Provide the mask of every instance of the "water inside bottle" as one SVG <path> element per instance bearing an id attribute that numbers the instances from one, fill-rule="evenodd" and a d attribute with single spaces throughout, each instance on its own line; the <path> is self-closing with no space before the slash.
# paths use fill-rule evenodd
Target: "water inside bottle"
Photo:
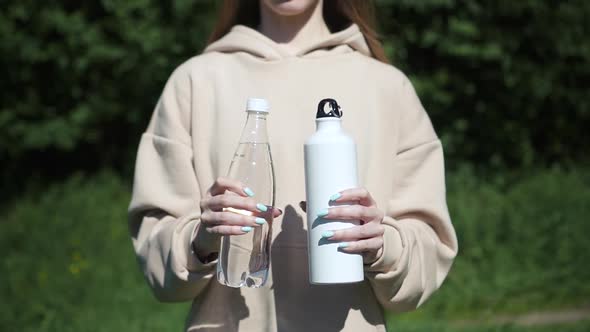
<path id="1" fill-rule="evenodd" d="M 255 212 L 256 216 L 266 219 L 266 224 L 253 227 L 252 231 L 243 235 L 223 236 L 221 245 L 219 260 L 217 267 L 217 278 L 220 283 L 232 287 L 262 287 L 267 279 L 270 260 L 270 245 L 272 233 L 272 208 L 274 204 L 274 178 L 269 143 L 240 143 L 231 163 L 228 177 L 239 180 L 246 186 L 253 190 L 255 194 L 254 198 L 258 203 L 265 204 L 268 208 L 267 212 Z M 245 215 L 253 215 L 253 212 L 228 207 L 225 211 Z"/>

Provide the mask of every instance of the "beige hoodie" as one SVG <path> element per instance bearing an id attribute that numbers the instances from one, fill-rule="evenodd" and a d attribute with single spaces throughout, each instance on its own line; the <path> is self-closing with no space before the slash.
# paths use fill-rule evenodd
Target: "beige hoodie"
<path id="1" fill-rule="evenodd" d="M 441 144 L 409 80 L 398 69 L 369 58 L 369 50 L 357 26 L 353 25 L 321 42 L 291 55 L 277 44 L 253 29 L 238 25 L 227 35 L 207 48 L 204 53 L 189 60 L 176 69 L 166 85 L 146 131 L 142 136 L 138 151 L 132 200 L 129 209 L 129 224 L 134 247 L 143 272 L 156 297 L 162 301 L 194 301 L 185 328 L 192 331 L 385 331 L 383 309 L 399 312 L 417 308 L 441 285 L 457 252 L 457 239 L 446 207 L 443 156 Z M 303 141 L 315 131 L 315 112 L 318 101 L 327 97 L 335 98 L 344 109 L 343 127 L 357 142 L 360 183 L 370 192 L 386 215 L 383 255 L 372 264 L 365 266 L 365 281 L 355 284 L 328 286 L 309 285 L 308 278 L 306 214 L 297 206 L 305 197 L 303 154 Z M 199 221 L 199 202 L 216 178 L 226 174 L 245 120 L 245 101 L 251 96 L 267 98 L 272 106 L 267 122 L 276 176 L 276 205 L 285 212 L 273 224 L 271 270 L 266 287 L 258 289 L 234 289 L 222 286 L 215 280 L 215 261 L 203 265 L 192 252 L 190 244 Z"/>

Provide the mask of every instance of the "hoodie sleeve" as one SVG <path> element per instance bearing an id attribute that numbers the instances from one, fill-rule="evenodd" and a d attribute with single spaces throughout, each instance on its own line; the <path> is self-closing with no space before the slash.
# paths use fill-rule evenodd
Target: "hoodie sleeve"
<path id="1" fill-rule="evenodd" d="M 384 308 L 396 312 L 412 310 L 423 304 L 435 290 L 439 288 L 448 273 L 458 249 L 456 235 L 449 216 L 446 200 L 443 153 L 441 143 L 435 133 L 429 118 L 423 108 L 409 80 L 405 76 L 399 97 L 400 104 L 399 130 L 400 136 L 392 171 L 395 177 L 392 197 L 387 201 L 383 254 L 374 262 L 366 267 L 366 274 L 378 300 Z"/>
<path id="2" fill-rule="evenodd" d="M 205 264 L 201 263 L 191 249 L 191 242 L 200 219 L 199 201 L 201 196 L 196 174 L 192 163 L 193 157 L 190 135 L 190 118 L 191 106 L 190 79 L 187 72 L 183 71 L 181 66 L 172 75 L 167 83 L 150 121 L 148 128 L 141 138 L 136 160 L 132 197 L 128 212 L 128 221 L 134 249 L 144 275 L 157 299 L 166 302 L 192 300 L 202 291 L 212 277 L 216 261 Z"/>

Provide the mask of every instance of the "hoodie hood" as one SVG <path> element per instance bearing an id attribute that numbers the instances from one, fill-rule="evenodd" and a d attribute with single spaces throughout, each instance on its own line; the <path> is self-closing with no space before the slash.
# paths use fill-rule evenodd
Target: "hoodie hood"
<path id="1" fill-rule="evenodd" d="M 213 52 L 230 53 L 245 52 L 267 61 L 274 61 L 292 57 L 313 58 L 334 54 L 348 53 L 356 51 L 368 56 L 372 56 L 362 33 L 356 24 L 353 24 L 345 29 L 331 34 L 326 38 L 293 53 L 288 51 L 283 47 L 277 43 L 256 30 L 243 25 L 236 25 L 224 36 L 207 47 L 203 53 Z"/>

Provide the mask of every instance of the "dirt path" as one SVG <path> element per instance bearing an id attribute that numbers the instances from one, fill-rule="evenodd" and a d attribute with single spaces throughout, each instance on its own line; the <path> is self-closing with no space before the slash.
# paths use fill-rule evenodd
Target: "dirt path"
<path id="1" fill-rule="evenodd" d="M 556 311 L 534 312 L 519 316 L 509 317 L 498 317 L 495 321 L 498 323 L 513 323 L 517 325 L 526 326 L 549 325 L 555 324 L 575 322 L 583 320 L 590 319 L 590 307 L 586 307 L 586 308 Z"/>
<path id="2" fill-rule="evenodd" d="M 521 315 L 503 315 L 492 317 L 488 319 L 478 320 L 466 320 L 457 322 L 457 326 L 463 326 L 478 325 L 484 323 L 496 325 L 507 324 L 512 324 L 522 326 L 538 326 L 571 323 L 590 319 L 590 306 L 586 306 L 581 308 L 571 309 L 532 312 Z"/>

